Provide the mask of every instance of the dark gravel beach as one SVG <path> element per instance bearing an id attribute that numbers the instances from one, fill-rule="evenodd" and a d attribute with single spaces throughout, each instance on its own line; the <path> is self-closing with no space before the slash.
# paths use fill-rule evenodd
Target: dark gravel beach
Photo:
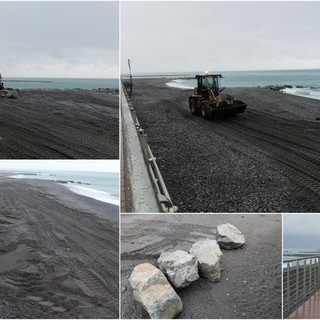
<path id="1" fill-rule="evenodd" d="M 104 318 L 118 318 L 119 306 L 119 261 L 119 247 L 118 206 L 105 203 L 75 194 L 64 186 L 42 180 L 18 179 L 10 179 L 1 174 L 0 179 L 0 318 Z"/>
<path id="2" fill-rule="evenodd" d="M 316 119 L 320 114 L 320 101 L 289 95 L 264 88 L 232 88 L 225 91 L 234 95 L 236 99 L 240 99 L 248 104 L 246 112 L 232 117 L 207 121 L 191 114 L 188 104 L 188 98 L 192 91 L 173 88 L 164 85 L 169 79 L 140 79 L 134 81 L 133 93 L 131 100 L 141 124 L 148 135 L 150 146 L 156 158 L 173 203 L 179 208 L 179 212 L 319 212 L 320 193 L 320 123 Z"/>
<path id="3" fill-rule="evenodd" d="M 119 159 L 119 95 L 112 89 L 92 90 L 55 90 L 21 90 L 18 99 L 0 98 L 0 158 L 6 159 Z"/>
<path id="4" fill-rule="evenodd" d="M 121 289 L 122 293 L 121 308 L 122 318 L 148 318 L 148 314 L 143 310 L 142 306 L 133 299 L 133 292 L 128 281 L 134 266 L 145 262 L 149 262 L 155 265 L 161 253 L 165 251 L 184 250 L 188 251 L 195 241 L 206 238 L 214 239 L 217 225 L 224 223 L 232 223 L 246 236 L 246 243 L 242 248 L 234 250 L 223 250 L 222 264 L 223 268 L 220 282 L 213 283 L 202 278 L 191 285 L 178 291 L 183 303 L 183 311 L 177 318 L 184 319 L 234 319 L 239 318 L 264 319 L 268 318 L 275 319 L 281 318 L 281 302 L 282 298 L 281 287 L 281 266 L 282 256 L 281 215 L 270 215 L 254 214 L 250 215 L 232 214 L 170 215 L 166 214 L 160 215 L 127 215 L 121 215 Z"/>

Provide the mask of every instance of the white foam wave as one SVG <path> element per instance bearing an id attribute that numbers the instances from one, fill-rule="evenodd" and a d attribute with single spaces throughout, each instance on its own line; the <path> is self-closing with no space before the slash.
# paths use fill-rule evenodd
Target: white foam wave
<path id="1" fill-rule="evenodd" d="M 167 85 L 167 86 L 175 88 L 186 89 L 193 89 L 195 88 L 189 85 L 183 84 L 185 81 L 183 80 L 174 80 L 165 84 Z"/>
<path id="2" fill-rule="evenodd" d="M 15 178 L 19 179 L 24 178 L 30 178 L 28 179 L 37 178 L 39 176 L 46 176 L 46 174 L 38 173 L 34 174 L 17 174 L 10 176 L 7 177 L 11 178 Z"/>
<path id="3" fill-rule="evenodd" d="M 78 186 L 66 184 L 62 184 L 67 186 L 70 190 L 78 194 L 88 197 L 93 198 L 100 201 L 116 205 L 120 206 L 119 205 L 119 199 L 116 197 L 107 192 L 94 189 L 82 186 Z"/>
<path id="4" fill-rule="evenodd" d="M 320 100 L 320 93 L 317 89 L 305 88 L 286 88 L 282 90 L 281 91 L 287 94 L 289 94 L 304 97 L 308 97 L 308 98 Z"/>
<path id="5" fill-rule="evenodd" d="M 26 178 L 26 176 L 24 175 L 15 175 L 11 176 L 7 176 L 10 178 L 18 178 L 16 179 Z"/>
<path id="6" fill-rule="evenodd" d="M 73 183 L 69 182 L 65 183 L 57 183 L 63 185 L 64 185 L 70 189 L 71 191 L 81 195 L 95 199 L 104 202 L 112 204 L 120 206 L 119 205 L 119 199 L 116 197 L 107 192 L 83 186 L 74 185 Z M 19 175 L 13 175 L 8 177 L 11 178 L 20 179 L 29 178 L 35 178 L 31 175 L 25 175 L 17 174 Z"/>

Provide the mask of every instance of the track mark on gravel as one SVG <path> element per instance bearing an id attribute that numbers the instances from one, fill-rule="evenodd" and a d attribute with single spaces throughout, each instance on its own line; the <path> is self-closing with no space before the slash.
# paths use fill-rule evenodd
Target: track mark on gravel
<path id="1" fill-rule="evenodd" d="M 44 298 L 40 296 L 27 296 L 27 299 L 33 301 L 37 302 L 38 304 L 49 308 L 53 310 L 53 311 L 60 312 L 65 312 L 67 309 L 63 307 L 59 306 L 57 306 L 52 302 L 48 300 L 44 300 Z"/>
<path id="2" fill-rule="evenodd" d="M 32 249 L 22 244 L 23 245 L 20 245 L 14 250 L 4 254 L 0 255 L 0 273 L 3 273 L 15 268 L 18 261 L 28 256 L 28 251 L 29 253 Z"/>
<path id="3" fill-rule="evenodd" d="M 91 269 L 86 270 L 84 268 L 80 273 L 80 278 L 75 278 L 76 283 L 83 292 L 85 294 L 92 297 L 97 296 L 106 297 L 110 295 L 110 294 L 107 283 L 105 281 L 100 275 Z"/>
<path id="4" fill-rule="evenodd" d="M 18 218 L 8 212 L 4 211 L 0 212 L 0 227 L 5 227 L 10 225 L 14 225 L 17 222 Z"/>
<path id="5" fill-rule="evenodd" d="M 30 300 L 35 301 L 39 301 L 43 300 L 43 298 L 39 296 L 27 296 L 27 299 Z"/>

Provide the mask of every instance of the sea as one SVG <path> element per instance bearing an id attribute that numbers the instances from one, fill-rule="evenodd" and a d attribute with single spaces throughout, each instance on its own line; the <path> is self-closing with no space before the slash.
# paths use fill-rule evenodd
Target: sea
<path id="1" fill-rule="evenodd" d="M 287 264 L 289 263 L 291 267 L 296 266 L 298 262 L 294 261 L 290 260 L 299 259 L 305 257 L 310 257 L 314 255 L 320 255 L 320 249 L 316 250 L 312 249 L 306 249 L 288 248 L 283 250 L 283 268 L 285 269 L 287 268 Z M 312 262 L 318 261 L 318 258 L 312 258 Z M 310 264 L 310 259 L 306 260 L 306 264 Z M 300 263 L 303 264 L 303 261 Z"/>
<path id="2" fill-rule="evenodd" d="M 56 181 L 59 180 L 68 181 L 68 183 L 63 184 L 75 193 L 101 201 L 119 206 L 119 174 L 111 172 L 96 172 L 74 171 L 60 171 L 52 170 L 48 171 L 42 170 L 41 172 L 31 171 L 14 171 L 11 178 L 24 178 L 33 179 L 52 180 Z"/>
<path id="3" fill-rule="evenodd" d="M 220 74 L 224 77 L 221 79 L 222 87 L 262 87 L 270 85 L 289 85 L 293 88 L 287 88 L 283 90 L 284 93 L 305 97 L 316 99 L 320 100 L 320 69 L 307 69 L 305 70 L 281 70 L 259 71 L 225 71 L 211 70 L 209 73 Z M 167 86 L 191 90 L 196 86 L 195 75 L 203 73 L 203 71 L 199 72 L 156 73 L 138 74 L 133 77 L 135 78 L 168 78 Z"/>
<path id="4" fill-rule="evenodd" d="M 24 89 L 95 89 L 102 88 L 119 89 L 119 79 L 113 78 L 100 79 L 96 79 L 64 78 L 25 78 L 3 77 L 2 82 L 3 80 L 5 88 Z"/>

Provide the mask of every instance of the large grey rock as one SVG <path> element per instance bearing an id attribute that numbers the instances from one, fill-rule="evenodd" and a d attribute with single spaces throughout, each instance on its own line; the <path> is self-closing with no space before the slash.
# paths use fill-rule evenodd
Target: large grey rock
<path id="1" fill-rule="evenodd" d="M 158 265 L 161 271 L 165 273 L 173 285 L 177 288 L 181 288 L 185 287 L 189 285 L 193 282 L 199 279 L 198 268 L 198 263 L 196 258 L 192 255 L 182 250 L 178 250 L 173 252 L 165 252 L 161 254 L 158 260 Z"/>
<path id="2" fill-rule="evenodd" d="M 172 287 L 162 272 L 151 264 L 147 263 L 143 263 L 135 267 L 129 279 L 129 283 L 133 289 L 133 294 L 135 299 L 142 304 L 142 305 L 152 319 L 171 319 L 178 315 L 182 310 L 182 301 Z"/>
<path id="3" fill-rule="evenodd" d="M 197 258 L 200 274 L 202 277 L 207 278 L 212 282 L 216 282 L 220 280 L 221 266 L 222 253 L 218 244 L 216 240 L 204 239 L 206 240 L 200 240 L 193 244 L 189 252 Z"/>
<path id="4" fill-rule="evenodd" d="M 0 90 L 0 97 L 5 97 L 13 99 L 17 99 L 19 94 L 18 90 L 14 90 L 2 89 L 4 90 Z"/>
<path id="5" fill-rule="evenodd" d="M 228 223 L 228 224 L 217 225 L 217 241 L 221 248 L 224 249 L 235 249 L 240 247 L 244 245 L 245 243 L 245 238 L 243 234 L 234 226 L 232 224 Z"/>
<path id="6" fill-rule="evenodd" d="M 18 98 L 18 92 L 15 90 L 11 90 L 13 91 L 9 91 L 7 94 L 7 98 L 16 99 Z"/>

